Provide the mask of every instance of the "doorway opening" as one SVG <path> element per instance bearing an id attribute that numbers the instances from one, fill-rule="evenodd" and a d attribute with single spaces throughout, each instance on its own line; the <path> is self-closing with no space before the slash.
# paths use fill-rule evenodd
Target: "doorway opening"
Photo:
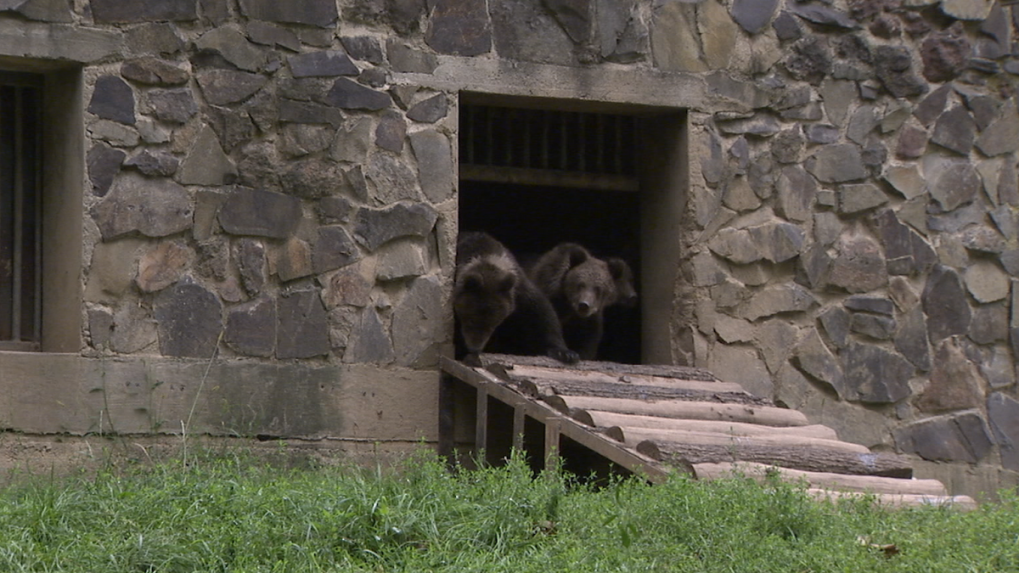
<path id="1" fill-rule="evenodd" d="M 669 328 L 672 300 L 678 264 L 679 205 L 685 195 L 685 158 L 677 163 L 678 154 L 685 151 L 685 115 L 673 110 L 582 104 L 573 101 L 500 98 L 481 94 L 461 94 L 459 144 L 459 231 L 486 231 L 505 244 L 526 265 L 560 242 L 579 242 L 598 258 L 620 257 L 632 267 L 639 299 L 636 307 L 611 306 L 605 311 L 605 330 L 597 359 L 623 363 L 672 363 Z M 656 141 L 665 132 L 670 140 L 666 144 Z M 654 151 L 655 160 L 647 160 L 648 150 Z"/>

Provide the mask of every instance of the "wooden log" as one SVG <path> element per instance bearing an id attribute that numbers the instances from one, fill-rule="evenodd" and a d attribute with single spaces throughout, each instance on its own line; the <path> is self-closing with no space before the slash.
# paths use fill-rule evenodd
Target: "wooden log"
<path id="1" fill-rule="evenodd" d="M 877 494 L 872 497 L 880 504 L 895 507 L 910 507 L 925 506 L 946 507 L 963 511 L 971 511 L 978 508 L 978 504 L 970 496 L 934 496 L 911 494 Z M 855 497 L 862 497 L 868 495 L 862 492 L 844 492 L 809 488 L 806 493 L 818 500 L 833 501 L 844 498 Z"/>
<path id="2" fill-rule="evenodd" d="M 759 406 L 678 400 L 647 401 L 634 399 L 609 398 L 586 396 L 558 396 L 556 401 L 546 397 L 545 401 L 559 410 L 559 404 L 567 409 L 574 408 L 581 410 L 595 410 L 627 414 L 663 417 L 676 419 L 707 420 L 750 423 L 777 427 L 792 426 L 802 426 L 810 424 L 807 417 L 799 411 L 769 406 Z"/>
<path id="3" fill-rule="evenodd" d="M 677 378 L 687 380 L 715 381 L 719 380 L 711 372 L 700 368 L 669 365 L 635 365 L 596 361 L 582 361 L 567 366 L 551 358 L 542 356 L 521 356 L 497 354 L 481 354 L 480 359 L 484 367 L 494 364 L 500 364 L 508 368 L 518 365 L 538 366 L 556 368 L 567 367 L 574 370 L 593 370 L 612 373 L 642 375 L 648 375 Z"/>
<path id="4" fill-rule="evenodd" d="M 686 380 L 656 376 L 622 374 L 588 370 L 574 370 L 566 368 L 554 368 L 519 365 L 514 365 L 511 369 L 495 370 L 501 376 L 503 371 L 510 379 L 523 379 L 590 384 L 594 383 L 613 384 L 624 384 L 694 390 L 709 392 L 745 392 L 742 386 L 736 383 L 712 381 Z"/>
<path id="5" fill-rule="evenodd" d="M 597 382 L 582 382 L 567 380 L 550 380 L 514 376 L 512 381 L 520 386 L 522 391 L 533 396 L 589 396 L 618 399 L 655 400 L 680 400 L 723 403 L 745 404 L 755 406 L 774 406 L 770 400 L 759 398 L 742 391 L 716 391 L 632 384 Z"/>
<path id="6" fill-rule="evenodd" d="M 694 465 L 695 477 L 699 479 L 717 479 L 736 476 L 744 476 L 761 481 L 775 475 L 788 482 L 807 482 L 812 488 L 842 490 L 879 494 L 920 495 L 939 497 L 948 496 L 947 488 L 939 481 L 934 479 L 904 479 L 875 476 L 848 475 L 825 472 L 811 472 L 771 466 L 764 464 L 748 462 L 727 463 L 703 463 Z"/>
<path id="7" fill-rule="evenodd" d="M 807 471 L 857 475 L 872 475 L 899 478 L 911 478 L 913 474 L 912 466 L 906 458 L 894 454 L 845 452 L 816 448 L 773 446 L 746 446 L 735 448 L 724 446 L 674 443 L 658 443 L 648 440 L 637 445 L 635 449 L 642 454 L 670 465 L 674 463 L 689 464 L 728 462 L 754 462 Z"/>
<path id="8" fill-rule="evenodd" d="M 865 446 L 844 441 L 789 435 L 768 435 L 740 436 L 727 433 L 720 433 L 678 430 L 658 430 L 621 426 L 628 446 L 634 447 L 641 442 L 650 440 L 661 445 L 665 443 L 676 443 L 709 446 L 719 446 L 737 450 L 744 448 L 764 447 L 817 449 L 851 453 L 867 454 L 871 451 Z"/>
<path id="9" fill-rule="evenodd" d="M 777 427 L 741 422 L 678 419 L 639 415 L 625 414 L 595 410 L 583 410 L 574 408 L 569 411 L 592 421 L 590 425 L 599 426 L 616 426 L 662 430 L 676 430 L 719 433 L 742 436 L 775 435 L 789 435 L 830 440 L 839 440 L 836 431 L 829 427 L 817 424 L 801 426 Z"/>

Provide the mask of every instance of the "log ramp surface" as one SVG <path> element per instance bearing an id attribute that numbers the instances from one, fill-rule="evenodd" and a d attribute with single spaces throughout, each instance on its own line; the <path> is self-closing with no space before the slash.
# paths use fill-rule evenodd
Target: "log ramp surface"
<path id="1" fill-rule="evenodd" d="M 738 384 L 722 381 L 704 369 L 673 366 L 633 365 L 588 361 L 568 366 L 546 358 L 484 354 L 478 367 L 442 358 L 443 382 L 440 398 L 440 452 L 449 455 L 466 452 L 497 464 L 514 449 L 523 451 L 538 468 L 556 463 L 580 475 L 602 471 L 639 475 L 656 484 L 679 472 L 703 480 L 739 475 L 762 480 L 772 476 L 807 484 L 809 494 L 825 499 L 872 494 L 879 502 L 897 506 L 920 505 L 947 505 L 962 509 L 976 508 L 976 502 L 968 496 L 951 496 L 939 480 L 914 478 L 909 458 L 891 453 L 870 451 L 867 447 L 840 440 L 832 428 L 810 423 L 804 413 L 776 406 L 772 401 L 751 395 Z"/>

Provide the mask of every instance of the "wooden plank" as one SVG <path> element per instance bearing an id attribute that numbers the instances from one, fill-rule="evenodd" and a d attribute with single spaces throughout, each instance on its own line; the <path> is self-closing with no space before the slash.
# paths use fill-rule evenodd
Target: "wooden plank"
<path id="1" fill-rule="evenodd" d="M 970 496 L 938 496 L 899 494 L 878 494 L 871 496 L 880 504 L 895 507 L 912 507 L 925 506 L 946 507 L 963 511 L 971 511 L 978 508 L 978 504 Z M 819 500 L 835 501 L 842 498 L 859 497 L 870 495 L 862 492 L 845 492 L 808 488 L 807 494 Z"/>
<path id="2" fill-rule="evenodd" d="M 841 452 L 865 454 L 871 451 L 865 446 L 848 442 L 791 435 L 765 435 L 742 436 L 725 433 L 719 433 L 677 430 L 656 430 L 621 426 L 624 434 L 626 444 L 634 447 L 639 443 L 650 440 L 660 445 L 675 443 L 708 446 L 719 446 L 737 450 L 744 448 L 767 447 L 817 449 Z"/>
<path id="3" fill-rule="evenodd" d="M 836 431 L 829 427 L 817 424 L 801 426 L 777 427 L 750 423 L 706 420 L 689 420 L 617 413 L 594 410 L 581 410 L 571 409 L 571 416 L 581 421 L 580 413 L 586 414 L 585 418 L 590 419 L 593 425 L 599 427 L 609 427 L 614 426 L 636 428 L 643 428 L 651 430 L 674 430 L 717 433 L 740 436 L 787 435 L 830 440 L 839 440 Z"/>
<path id="4" fill-rule="evenodd" d="M 670 377 L 688 380 L 713 381 L 719 381 L 710 371 L 699 368 L 669 365 L 635 365 L 610 362 L 590 361 L 581 361 L 574 364 L 566 365 L 551 358 L 542 356 L 521 356 L 497 354 L 481 354 L 480 358 L 483 366 L 501 365 L 507 368 L 516 365 L 538 366 L 556 368 L 568 368 L 574 370 L 591 370 L 612 373 Z"/>
<path id="5" fill-rule="evenodd" d="M 595 432 L 571 420 L 563 419 L 560 428 L 560 434 L 569 438 L 596 453 L 626 468 L 653 483 L 662 483 L 677 469 L 692 476 L 692 468 L 688 466 L 676 465 L 664 466 L 657 461 L 625 446 L 620 439 L 622 434 L 609 429 L 604 432 Z"/>
<path id="6" fill-rule="evenodd" d="M 514 381 L 521 385 L 523 392 L 543 397 L 550 396 L 590 396 L 617 399 L 660 400 L 682 400 L 691 401 L 744 404 L 756 406 L 774 406 L 770 400 L 756 397 L 741 390 L 733 391 L 725 391 L 695 390 L 662 386 L 597 382 L 582 382 L 567 380 L 549 380 L 534 378 L 514 377 Z"/>
<path id="7" fill-rule="evenodd" d="M 470 181 L 504 183 L 519 185 L 539 186 L 547 188 L 573 188 L 577 189 L 628 192 L 636 192 L 639 188 L 637 177 L 604 173 L 591 173 L 503 166 L 491 166 L 460 163 L 459 174 L 461 180 Z"/>
<path id="8" fill-rule="evenodd" d="M 725 462 L 754 462 L 807 471 L 857 475 L 873 475 L 900 478 L 911 478 L 914 473 L 908 459 L 893 454 L 879 453 L 861 453 L 829 450 L 817 448 L 774 446 L 743 446 L 735 448 L 727 446 L 673 443 L 658 443 L 646 441 L 637 445 L 636 450 L 652 459 L 661 460 L 668 464 L 693 464 Z"/>
<path id="9" fill-rule="evenodd" d="M 441 357 L 440 362 L 442 370 L 480 390 L 483 388 L 493 397 L 523 411 L 525 415 L 545 425 L 551 420 L 558 420 L 560 424 L 559 432 L 587 448 L 645 478 L 654 483 L 660 483 L 668 479 L 672 471 L 654 460 L 626 447 L 620 440 L 613 439 L 609 436 L 623 437 L 617 432 L 598 433 L 570 419 L 566 418 L 547 404 L 529 399 L 504 385 L 491 373 L 480 371 L 446 357 Z M 688 473 L 693 473 L 689 467 L 680 466 Z"/>
<path id="10" fill-rule="evenodd" d="M 675 378 L 645 375 L 616 374 L 590 370 L 575 370 L 567 368 L 556 368 L 521 365 L 516 365 L 505 370 L 506 375 L 513 378 L 569 382 L 578 383 L 627 384 L 631 385 L 652 386 L 710 392 L 746 392 L 741 385 L 735 383 L 712 381 L 686 380 Z"/>
<path id="11" fill-rule="evenodd" d="M 807 482 L 812 488 L 842 490 L 880 494 L 904 494 L 940 497 L 948 495 L 947 489 L 940 481 L 933 479 L 906 479 L 872 476 L 849 475 L 826 472 L 811 472 L 777 467 L 764 464 L 747 462 L 736 463 L 706 463 L 692 465 L 697 479 L 717 479 L 738 476 L 744 476 L 760 481 L 776 475 L 787 482 Z"/>
<path id="12" fill-rule="evenodd" d="M 750 423 L 776 427 L 797 426 L 804 426 L 809 424 L 807 417 L 799 411 L 768 406 L 759 406 L 676 400 L 648 401 L 641 400 L 580 396 L 561 396 L 558 401 L 546 400 L 557 409 L 560 402 L 567 412 L 570 409 L 603 411 L 626 414 L 653 416 L 676 419 L 703 420 Z"/>

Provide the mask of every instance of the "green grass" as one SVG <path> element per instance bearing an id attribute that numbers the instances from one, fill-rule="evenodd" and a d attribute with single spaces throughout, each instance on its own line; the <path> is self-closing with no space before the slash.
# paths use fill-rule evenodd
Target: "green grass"
<path id="1" fill-rule="evenodd" d="M 113 468 L 80 478 L 14 479 L 0 491 L 0 571 L 151 572 L 233 571 L 244 572 L 362 571 L 366 572 L 457 571 L 568 573 L 640 571 L 747 572 L 918 571 L 1019 571 L 1019 505 L 1015 496 L 1002 491 L 1003 501 L 969 513 L 931 508 L 891 511 L 862 500 L 833 504 L 810 501 L 799 486 L 736 479 L 707 483 L 678 479 L 653 487 L 631 479 L 594 490 L 560 474 L 534 478 L 520 459 L 503 468 L 450 473 L 432 457 L 417 457 L 391 473 L 352 468 L 280 469 L 243 456 L 203 455 L 127 470 Z M 898 553 L 890 556 L 861 542 L 894 545 Z"/>

